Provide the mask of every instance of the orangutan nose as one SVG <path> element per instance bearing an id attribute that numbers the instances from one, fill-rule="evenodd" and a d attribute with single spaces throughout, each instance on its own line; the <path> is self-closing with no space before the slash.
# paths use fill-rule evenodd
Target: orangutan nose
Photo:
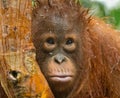
<path id="1" fill-rule="evenodd" d="M 59 64 L 63 63 L 65 60 L 65 56 L 62 54 L 61 53 L 57 54 L 54 58 L 55 62 Z"/>

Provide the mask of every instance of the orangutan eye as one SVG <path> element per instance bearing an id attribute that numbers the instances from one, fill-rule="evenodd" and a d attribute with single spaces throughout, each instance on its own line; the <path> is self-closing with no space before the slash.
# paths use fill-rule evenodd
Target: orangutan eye
<path id="1" fill-rule="evenodd" d="M 49 38 L 45 41 L 49 44 L 55 44 L 55 42 L 54 38 Z"/>
<path id="2" fill-rule="evenodd" d="M 72 38 L 68 38 L 66 42 L 66 45 L 69 45 L 75 42 L 74 41 Z"/>

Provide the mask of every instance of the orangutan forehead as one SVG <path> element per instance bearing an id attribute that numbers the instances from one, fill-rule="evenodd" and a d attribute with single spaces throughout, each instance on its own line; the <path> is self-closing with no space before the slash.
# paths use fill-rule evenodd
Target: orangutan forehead
<path id="1" fill-rule="evenodd" d="M 48 17 L 44 20 L 43 20 L 46 26 L 51 27 L 49 28 L 53 27 L 51 28 L 57 28 L 55 29 L 60 28 L 66 30 L 71 28 L 73 24 L 73 21 L 64 17 L 54 16 L 50 16 L 52 17 Z"/>
<path id="2" fill-rule="evenodd" d="M 83 23 L 81 22 L 77 22 L 81 20 L 78 20 L 78 18 L 80 16 L 76 15 L 77 16 L 79 16 L 77 17 L 75 17 L 71 16 L 75 13 L 72 14 L 71 12 L 61 13 L 61 12 L 60 10 L 56 11 L 53 11 L 55 12 L 49 10 L 46 14 L 45 12 L 40 10 L 39 15 L 36 17 L 38 21 L 33 22 L 34 26 L 34 27 L 38 27 L 36 28 L 36 32 L 42 31 L 47 32 L 51 31 L 59 33 L 63 32 L 67 32 L 72 30 L 77 32 L 81 31 L 79 30 L 82 25 L 79 25 Z"/>

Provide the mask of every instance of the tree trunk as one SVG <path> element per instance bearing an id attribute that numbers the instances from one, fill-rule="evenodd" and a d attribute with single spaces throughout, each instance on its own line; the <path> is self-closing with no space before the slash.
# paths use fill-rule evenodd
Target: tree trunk
<path id="1" fill-rule="evenodd" d="M 0 0 L 0 84 L 1 82 L 0 89 L 0 98 L 53 98 L 53 94 L 52 94 L 50 89 L 43 75 L 40 70 L 38 65 L 35 59 L 35 54 L 33 45 L 31 39 L 31 22 L 32 4 L 31 6 L 32 1 L 30 0 Z"/>

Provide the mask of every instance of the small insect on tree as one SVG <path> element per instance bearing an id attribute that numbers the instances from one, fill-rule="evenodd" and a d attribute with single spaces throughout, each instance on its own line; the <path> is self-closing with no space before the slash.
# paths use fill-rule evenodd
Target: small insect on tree
<path id="1" fill-rule="evenodd" d="M 34 48 L 32 44 L 31 37 L 31 21 L 32 5 L 32 1 L 30 0 L 0 0 L 0 84 L 0 98 L 53 98 L 53 96 L 45 79 L 40 70 L 36 61 L 35 60 L 35 55 Z"/>

